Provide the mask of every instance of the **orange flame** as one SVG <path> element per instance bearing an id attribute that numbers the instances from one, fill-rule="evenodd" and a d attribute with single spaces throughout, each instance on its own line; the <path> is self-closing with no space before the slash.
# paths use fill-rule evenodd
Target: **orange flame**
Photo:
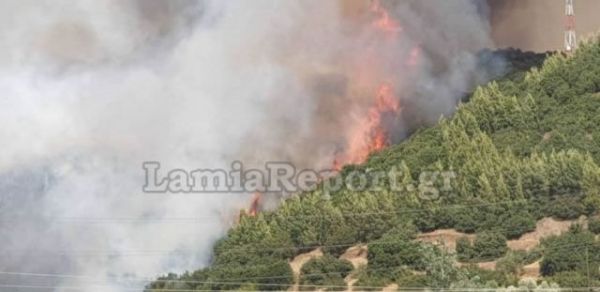
<path id="1" fill-rule="evenodd" d="M 371 106 L 368 110 L 366 116 L 359 120 L 351 130 L 345 149 L 340 152 L 335 154 L 332 165 L 332 169 L 337 171 L 341 170 L 344 165 L 363 163 L 368 157 L 370 153 L 384 149 L 390 144 L 389 135 L 384 126 L 382 116 L 385 114 L 392 114 L 397 117 L 400 113 L 401 109 L 398 99 L 394 94 L 394 90 L 391 85 L 385 84 L 381 84 L 377 89 L 375 96 Z M 395 39 L 402 30 L 400 23 L 393 19 L 381 4 L 379 0 L 372 0 L 370 7 L 370 11 L 374 14 L 374 19 L 371 23 L 372 27 L 383 34 L 388 40 Z M 253 193 L 253 195 L 247 215 L 252 217 L 257 215 L 259 211 L 261 197 L 261 193 Z M 419 47 L 415 47 L 410 53 L 406 62 L 409 67 L 413 67 L 418 63 L 421 51 Z M 367 68 L 368 70 L 360 70 L 361 73 L 371 76 L 369 73 L 377 72 L 377 68 Z"/>
<path id="2" fill-rule="evenodd" d="M 376 14 L 377 18 L 372 23 L 375 27 L 382 31 L 389 33 L 396 33 L 402 31 L 402 28 L 399 23 L 394 20 L 390 17 L 388 12 L 383 8 L 379 0 L 373 0 L 370 8 L 372 12 Z"/>
<path id="3" fill-rule="evenodd" d="M 387 84 L 383 84 L 378 87 L 373 104 L 369 109 L 365 118 L 359 121 L 356 126 L 352 129 L 347 142 L 346 149 L 341 153 L 337 153 L 334 158 L 332 166 L 333 170 L 340 170 L 345 164 L 358 164 L 364 162 L 372 152 L 382 150 L 390 144 L 389 136 L 383 124 L 382 115 L 385 113 L 390 113 L 397 116 L 400 112 L 400 105 L 397 98 L 394 95 L 392 86 Z M 386 36 L 396 37 L 402 30 L 400 23 L 393 19 L 388 12 L 381 4 L 379 0 L 372 0 L 370 7 L 370 11 L 374 14 L 375 20 L 371 23 L 374 28 L 386 34 Z M 420 49 L 417 47 L 411 51 L 406 62 L 411 67 L 417 64 L 420 54 Z"/>
<path id="4" fill-rule="evenodd" d="M 248 211 L 248 215 L 252 217 L 256 216 L 258 213 L 259 206 L 262 195 L 258 192 L 255 192 L 252 197 L 250 207 Z"/>
<path id="5" fill-rule="evenodd" d="M 399 114 L 400 110 L 400 106 L 398 100 L 393 94 L 392 87 L 386 84 L 384 84 L 379 87 L 373 106 L 369 109 L 368 114 L 365 119 L 358 123 L 356 127 L 352 132 L 349 138 L 347 152 L 336 155 L 332 168 L 335 170 L 340 170 L 346 164 L 352 163 L 355 164 L 364 162 L 370 153 L 382 150 L 390 144 L 388 134 L 382 123 L 382 115 L 385 113 L 391 113 L 395 115 Z"/>

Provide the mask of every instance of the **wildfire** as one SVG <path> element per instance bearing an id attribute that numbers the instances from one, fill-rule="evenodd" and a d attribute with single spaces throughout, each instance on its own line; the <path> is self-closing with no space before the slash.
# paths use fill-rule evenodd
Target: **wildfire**
<path id="1" fill-rule="evenodd" d="M 390 144 L 389 136 L 383 124 L 383 114 L 390 114 L 397 116 L 400 112 L 400 105 L 397 98 L 395 97 L 391 85 L 383 84 L 378 88 L 374 103 L 368 110 L 368 115 L 361 121 L 357 125 L 353 130 L 350 136 L 347 149 L 344 153 L 338 153 L 334 159 L 332 168 L 339 171 L 345 164 L 356 164 L 364 162 L 370 153 L 384 149 Z"/>
<path id="2" fill-rule="evenodd" d="M 248 215 L 254 217 L 252 216 L 256 216 L 258 214 L 259 204 L 262 196 L 261 193 L 257 192 L 255 192 L 252 197 L 250 207 L 248 211 Z"/>
<path id="3" fill-rule="evenodd" d="M 345 164 L 358 164 L 364 162 L 370 153 L 384 149 L 390 144 L 389 135 L 383 123 L 383 115 L 388 114 L 395 116 L 399 115 L 401 109 L 398 100 L 394 95 L 394 91 L 391 85 L 383 83 L 379 86 L 376 92 L 374 100 L 365 117 L 356 123 L 349 136 L 345 150 L 341 153 L 337 153 L 334 158 L 332 168 L 339 171 Z M 400 23 L 393 19 L 388 12 L 381 4 L 379 0 L 372 0 L 370 7 L 370 11 L 374 14 L 375 20 L 371 23 L 375 29 L 394 39 L 402 30 Z M 418 62 L 420 50 L 418 47 L 413 49 L 408 57 L 407 64 L 412 67 Z"/>
<path id="4" fill-rule="evenodd" d="M 390 141 L 389 134 L 384 123 L 386 116 L 398 117 L 401 111 L 400 103 L 394 93 L 394 88 L 389 83 L 382 83 L 377 88 L 370 106 L 363 117 L 358 119 L 356 123 L 351 128 L 344 149 L 335 154 L 332 165 L 332 169 L 339 171 L 344 165 L 351 164 L 359 164 L 364 162 L 372 152 L 379 151 L 390 145 Z M 393 19 L 388 12 L 381 4 L 379 0 L 372 0 L 370 7 L 370 12 L 373 13 L 374 19 L 370 24 L 374 29 L 382 33 L 386 40 L 397 40 L 397 37 L 402 30 L 400 23 Z M 248 213 L 249 216 L 257 216 L 261 197 L 261 193 L 254 193 Z M 421 52 L 419 47 L 415 47 L 410 53 L 406 61 L 407 67 L 414 67 L 418 62 Z M 374 73 L 379 71 L 376 66 L 360 72 L 362 73 L 368 72 Z M 371 73 L 365 74 L 371 77 Z M 373 74 L 374 77 L 380 74 Z"/>
<path id="5" fill-rule="evenodd" d="M 372 0 L 370 9 L 377 17 L 372 23 L 376 28 L 384 32 L 391 33 L 396 33 L 402 31 L 402 28 L 399 23 L 394 20 L 390 17 L 388 12 L 382 7 L 381 3 L 377 0 Z"/>

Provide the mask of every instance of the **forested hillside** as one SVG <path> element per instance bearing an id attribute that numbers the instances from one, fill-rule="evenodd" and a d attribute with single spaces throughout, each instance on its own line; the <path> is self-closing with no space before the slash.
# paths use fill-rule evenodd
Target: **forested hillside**
<path id="1" fill-rule="evenodd" d="M 549 57 L 539 69 L 533 69 L 526 74 L 515 74 L 477 89 L 468 102 L 461 104 L 453 116 L 439 121 L 437 125 L 419 130 L 404 142 L 373 154 L 365 164 L 346 166 L 339 175 L 344 176 L 354 169 L 370 172 L 395 168 L 402 170 L 402 191 L 392 191 L 384 184 L 381 191 L 364 192 L 344 189 L 328 194 L 318 191 L 301 194 L 283 202 L 278 209 L 253 216 L 242 215 L 239 223 L 215 245 L 210 267 L 181 275 L 170 274 L 150 284 L 147 290 L 176 289 L 204 290 L 229 289 L 287 290 L 293 285 L 302 290 L 345 290 L 348 274 L 357 280 L 353 285 L 356 290 L 380 290 L 393 282 L 400 287 L 474 288 L 518 286 L 521 267 L 540 260 L 540 273 L 544 280 L 566 287 L 600 286 L 600 242 L 592 233 L 600 231 L 600 223 L 595 219 L 600 209 L 600 42 L 594 41 L 582 45 L 572 57 L 558 54 Z M 506 242 L 534 230 L 539 219 L 552 217 L 558 220 L 576 219 L 583 215 L 590 219 L 588 226 L 574 225 L 567 233 L 545 239 L 534 249 L 514 251 L 507 248 Z M 474 240 L 460 239 L 455 251 L 415 240 L 420 233 L 449 228 L 474 235 Z M 339 258 L 344 251 L 358 244 L 368 245 L 368 265 L 355 268 L 347 261 Z M 289 263 L 293 256 L 320 248 L 325 255 L 311 260 L 302 267 L 300 276 L 296 280 Z M 472 263 L 496 261 L 496 270 L 483 270 Z M 435 173 L 451 173 L 450 178 Z"/>

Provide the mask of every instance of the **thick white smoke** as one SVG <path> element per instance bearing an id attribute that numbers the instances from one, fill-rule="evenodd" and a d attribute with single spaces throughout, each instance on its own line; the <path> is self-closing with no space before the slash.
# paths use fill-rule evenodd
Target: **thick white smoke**
<path id="1" fill-rule="evenodd" d="M 363 114 L 380 82 L 391 83 L 403 107 L 403 122 L 394 125 L 394 136 L 401 138 L 410 127 L 437 120 L 440 114 L 450 113 L 458 99 L 474 84 L 485 79 L 477 66 L 476 51 L 490 45 L 487 23 L 474 1 L 406 1 L 384 4 L 403 29 L 393 40 L 371 28 L 374 18 L 369 1 L 184 1 L 134 0 L 40 1 L 0 1 L 0 146 L 0 262 L 0 271 L 94 275 L 100 283 L 83 278 L 40 278 L 22 275 L 0 275 L 2 283 L 81 287 L 86 291 L 118 291 L 124 287 L 119 277 L 147 277 L 166 272 L 198 268 L 208 262 L 211 244 L 228 229 L 231 217 L 248 202 L 244 194 L 143 194 L 142 161 L 160 161 L 165 169 L 226 167 L 237 158 L 255 164 L 270 160 L 290 160 L 302 167 L 327 167 L 334 152 L 344 145 L 347 127 Z"/>

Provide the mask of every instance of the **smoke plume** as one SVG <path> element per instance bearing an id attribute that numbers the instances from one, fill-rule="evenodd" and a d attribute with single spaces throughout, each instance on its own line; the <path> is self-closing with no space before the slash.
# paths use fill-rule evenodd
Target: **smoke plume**
<path id="1" fill-rule="evenodd" d="M 383 125 L 391 143 L 398 142 L 416 127 L 436 121 L 441 115 L 451 113 L 460 97 L 490 76 L 478 63 L 477 51 L 493 45 L 485 9 L 481 2 L 466 0 L 445 1 L 423 0 L 389 2 L 363 1 L 188 1 L 132 0 L 40 1 L 0 1 L 0 114 L 2 118 L 0 164 L 0 271 L 78 275 L 95 275 L 95 279 L 72 277 L 36 277 L 29 275 L 1 275 L 3 283 L 79 287 L 86 291 L 119 291 L 125 287 L 141 288 L 144 283 L 125 281 L 167 272 L 196 269 L 208 263 L 212 243 L 230 227 L 230 220 L 249 200 L 248 194 L 142 194 L 143 176 L 142 161 L 160 161 L 165 169 L 226 168 L 232 160 L 243 160 L 248 165 L 259 166 L 266 161 L 292 161 L 300 168 L 329 168 L 337 154 L 348 151 L 381 86 L 388 86 L 401 114 Z"/>

